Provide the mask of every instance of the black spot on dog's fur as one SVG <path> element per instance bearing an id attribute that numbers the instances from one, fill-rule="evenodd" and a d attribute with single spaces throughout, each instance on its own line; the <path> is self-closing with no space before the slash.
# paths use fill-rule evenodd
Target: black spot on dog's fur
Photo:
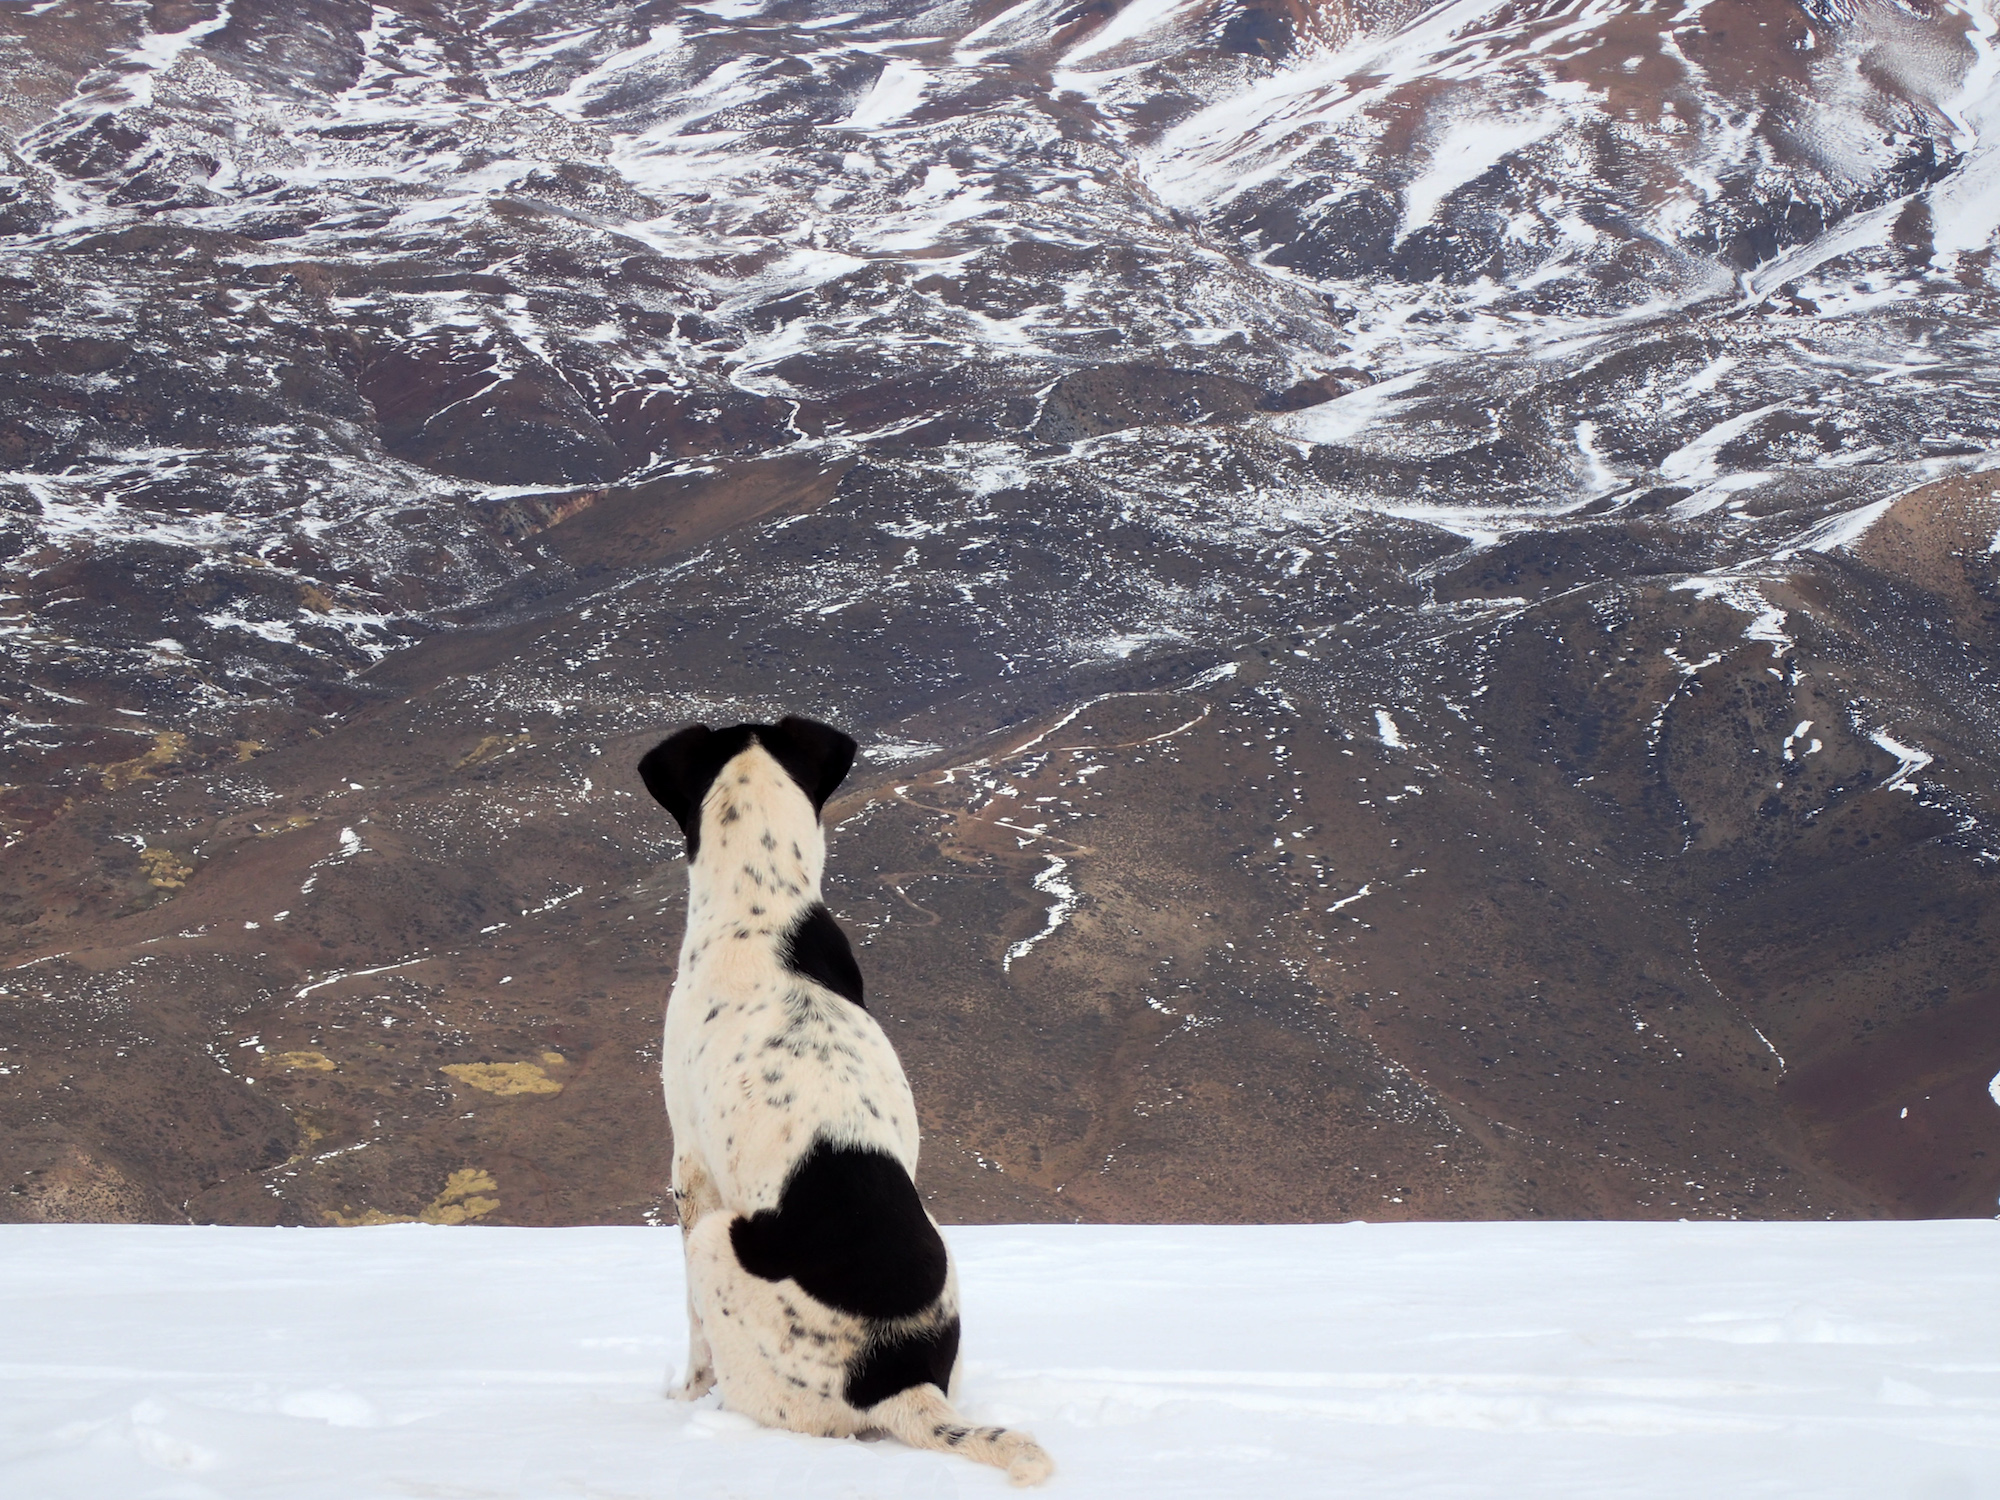
<path id="1" fill-rule="evenodd" d="M 877 1340 L 848 1362 L 845 1395 L 849 1405 L 863 1410 L 915 1386 L 930 1382 L 942 1392 L 947 1391 L 960 1340 L 960 1322 L 955 1316 L 940 1326 Z"/>
<path id="2" fill-rule="evenodd" d="M 817 814 L 850 770 L 857 747 L 853 739 L 823 723 L 789 715 L 774 725 L 747 723 L 716 730 L 701 724 L 691 725 L 666 738 L 642 759 L 637 769 L 649 793 L 672 814 L 686 836 L 688 857 L 692 862 L 699 850 L 701 805 L 710 788 L 730 762 L 753 742 L 763 745 L 807 795 Z"/>
<path id="3" fill-rule="evenodd" d="M 779 957 L 788 969 L 821 985 L 858 1006 L 863 1006 L 863 978 L 848 939 L 824 903 L 813 903 L 783 936 Z"/>
<path id="4" fill-rule="evenodd" d="M 735 1219 L 730 1230 L 733 1251 L 746 1271 L 770 1282 L 793 1278 L 810 1296 L 839 1311 L 874 1320 L 906 1318 L 933 1303 L 943 1290 L 947 1273 L 946 1247 L 926 1214 L 910 1176 L 894 1157 L 872 1148 L 834 1145 L 818 1140 L 788 1176 L 778 1207 Z"/>

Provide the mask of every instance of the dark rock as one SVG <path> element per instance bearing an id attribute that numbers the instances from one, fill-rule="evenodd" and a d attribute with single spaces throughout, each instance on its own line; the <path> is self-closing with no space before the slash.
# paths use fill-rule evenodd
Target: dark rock
<path id="1" fill-rule="evenodd" d="M 1240 418 L 1257 407 L 1257 392 L 1242 381 L 1230 377 L 1142 364 L 1101 366 L 1062 376 L 1044 399 L 1033 433 L 1038 442 L 1069 443 L 1138 426 L 1188 425 Z"/>

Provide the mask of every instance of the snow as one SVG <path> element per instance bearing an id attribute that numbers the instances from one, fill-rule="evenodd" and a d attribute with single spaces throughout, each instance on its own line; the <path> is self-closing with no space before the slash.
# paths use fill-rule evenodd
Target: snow
<path id="1" fill-rule="evenodd" d="M 1562 116 L 1553 112 L 1507 116 L 1470 116 L 1453 123 L 1432 146 L 1426 166 L 1404 188 L 1404 213 L 1396 238 L 1398 243 L 1417 230 L 1431 223 L 1438 208 L 1455 190 L 1476 179 L 1511 154 L 1544 138 L 1562 124 Z"/>
<path id="2" fill-rule="evenodd" d="M 1785 628 L 1789 616 L 1786 610 L 1773 604 L 1765 597 L 1759 580 L 1729 569 L 1684 579 L 1672 585 L 1672 591 L 1692 591 L 1698 598 L 1718 600 L 1733 609 L 1752 616 L 1743 633 L 1744 639 L 1770 645 L 1773 659 L 1780 659 L 1796 644 Z M 1700 664 L 1685 664 L 1671 647 L 1666 653 L 1679 663 L 1684 676 L 1721 658 L 1719 654 Z"/>
<path id="3" fill-rule="evenodd" d="M 1963 1222 L 1823 1224 L 1426 1224 L 1253 1227 L 988 1227 L 948 1229 L 963 1278 L 968 1362 L 959 1404 L 971 1418 L 1027 1426 L 1057 1459 L 1048 1493 L 1096 1497 L 1400 1497 L 1975 1496 L 1992 1493 L 2000 1426 L 1999 1224 Z M 707 1400 L 687 1407 L 663 1398 L 663 1378 L 684 1354 L 677 1236 L 672 1230 L 391 1227 L 316 1231 L 145 1226 L 0 1227 L 0 1317 L 10 1334 L 0 1367 L 0 1491 L 34 1500 L 364 1500 L 394 1496 L 951 1497 L 1010 1493 L 999 1473 L 889 1442 L 838 1442 L 760 1429 Z"/>
<path id="4" fill-rule="evenodd" d="M 1974 48 L 1976 61 L 1965 77 L 1959 96 L 1945 107 L 1959 127 L 1957 144 L 1968 153 L 1963 164 L 1929 193 L 1935 259 L 1949 266 L 1963 253 L 1977 251 L 1991 244 L 2000 224 L 2000 51 L 1994 46 L 2000 23 L 1988 7 L 1976 3 L 1951 6 L 1967 19 L 1966 41 Z"/>
<path id="5" fill-rule="evenodd" d="M 1369 498 L 1358 503 L 1376 513 L 1422 523 L 1461 537 L 1475 550 L 1494 546 L 1511 532 L 1533 529 L 1541 521 L 1575 512 L 1589 502 L 1584 497 L 1544 506 L 1462 505 L 1434 504 L 1412 501 L 1386 501 Z M 1504 599 L 1484 600 L 1486 606 L 1504 605 L 1512 601 Z"/>
<path id="6" fill-rule="evenodd" d="M 153 103 L 153 86 L 156 76 L 169 72 L 184 53 L 205 37 L 226 27 L 232 19 L 232 4 L 225 1 L 210 19 L 195 22 L 184 30 L 170 33 L 148 32 L 137 44 L 119 54 L 119 61 L 138 70 L 122 79 L 132 105 L 142 107 Z"/>
<path id="7" fill-rule="evenodd" d="M 1719 477 L 1693 494 L 1669 507 L 1668 514 L 1674 520 L 1692 519 L 1725 506 L 1736 492 L 1762 485 L 1775 476 L 1765 471 L 1750 471 Z"/>
<path id="8" fill-rule="evenodd" d="M 851 114 L 835 127 L 859 130 L 872 130 L 902 119 L 918 106 L 930 84 L 930 73 L 914 63 L 896 60 L 887 63 L 882 73 Z"/>
<path id="9" fill-rule="evenodd" d="M 1733 356 L 1721 355 L 1710 360 L 1701 371 L 1678 386 L 1679 391 L 1691 395 L 1704 394 L 1712 389 L 1732 370 L 1740 364 L 1740 360 Z"/>
<path id="10" fill-rule="evenodd" d="M 1886 790 L 1902 790 L 1917 796 L 1919 788 L 1913 778 L 1932 763 L 1934 757 L 1923 750 L 1906 745 L 1890 737 L 1883 728 L 1869 732 L 1868 738 L 1879 748 L 1898 759 L 1899 763 L 1897 770 L 1880 784 Z"/>
<path id="11" fill-rule="evenodd" d="M 655 25 L 650 28 L 646 41 L 614 53 L 594 68 L 573 80 L 566 92 L 549 100 L 547 106 L 570 118 L 583 118 L 591 103 L 611 88 L 618 75 L 629 69 L 674 55 L 685 45 L 680 28 L 673 25 Z"/>
<path id="12" fill-rule="evenodd" d="M 1780 659 L 1795 644 L 1784 628 L 1789 612 L 1776 606 L 1768 606 L 1757 614 L 1743 632 L 1745 639 L 1770 644 L 1773 659 Z"/>
<path id="13" fill-rule="evenodd" d="M 1806 243 L 1771 260 L 1753 272 L 1742 273 L 1740 280 L 1746 303 L 1752 303 L 1829 263 L 1871 246 L 1882 246 L 1908 200 L 1899 198 L 1882 207 L 1854 215 Z"/>
<path id="14" fill-rule="evenodd" d="M 1387 415 L 1396 403 L 1391 399 L 1410 391 L 1426 378 L 1427 370 L 1419 369 L 1362 388 L 1297 412 L 1280 415 L 1270 420 L 1273 431 L 1309 444 L 1329 445 L 1346 443 Z"/>
<path id="15" fill-rule="evenodd" d="M 1663 459 L 1659 466 L 1659 475 L 1668 482 L 1711 481 L 1719 477 L 1718 455 L 1721 448 L 1750 429 L 1766 416 L 1789 404 L 1779 400 L 1712 426 L 1690 442 Z"/>
<path id="16" fill-rule="evenodd" d="M 1596 446 L 1596 423 L 1586 420 L 1575 423 L 1574 432 L 1579 452 L 1585 461 L 1586 469 L 1583 482 L 1592 495 L 1604 494 L 1616 488 L 1619 481 L 1616 472 L 1607 465 L 1604 454 Z"/>
<path id="17" fill-rule="evenodd" d="M 883 739 L 863 747 L 861 753 L 869 761 L 885 764 L 892 764 L 937 754 L 945 748 L 938 742 Z"/>
<path id="18" fill-rule="evenodd" d="M 1061 60 L 1061 67 L 1071 70 L 1089 58 L 1115 49 L 1128 42 L 1157 31 L 1193 5 L 1194 0 L 1130 0 L 1107 23 L 1073 48 Z"/>
<path id="19" fill-rule="evenodd" d="M 1331 52 L 1314 52 L 1193 114 L 1163 135 L 1147 178 L 1163 200 L 1185 208 L 1235 194 L 1282 172 L 1304 150 L 1299 138 L 1336 128 L 1415 80 L 1440 76 L 1467 79 L 1488 66 L 1482 31 L 1503 7 L 1499 0 L 1446 0 L 1387 37 L 1368 36 Z"/>
<path id="20" fill-rule="evenodd" d="M 1327 913 L 1334 913 L 1365 898 L 1372 893 L 1372 884 L 1364 883 L 1355 893 L 1336 901 L 1325 909 Z"/>
<path id="21" fill-rule="evenodd" d="M 1827 552 L 1846 548 L 1859 541 L 1901 496 L 1889 496 L 1840 513 L 1809 528 L 1792 539 L 1773 556 L 1782 559 L 1789 557 L 1799 550 Z"/>
<path id="22" fill-rule="evenodd" d="M 1058 856 L 1046 855 L 1047 866 L 1033 878 L 1033 888 L 1055 898 L 1045 917 L 1044 927 L 1036 933 L 1011 945 L 1003 956 L 1002 971 L 1010 971 L 1013 962 L 1025 956 L 1043 941 L 1057 932 L 1079 904 L 1079 894 L 1064 876 L 1069 861 Z"/>

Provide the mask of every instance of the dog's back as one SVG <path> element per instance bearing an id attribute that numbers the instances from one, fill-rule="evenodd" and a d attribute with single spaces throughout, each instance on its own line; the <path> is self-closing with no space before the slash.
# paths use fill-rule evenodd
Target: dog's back
<path id="1" fill-rule="evenodd" d="M 733 757 L 703 799 L 697 854 L 691 865 L 688 924 L 667 1017 L 663 1076 L 676 1142 L 686 1140 L 703 1158 L 723 1200 L 740 1211 L 775 1210 L 789 1173 L 815 1141 L 870 1149 L 892 1158 L 906 1178 L 915 1173 L 919 1138 L 913 1099 L 891 1043 L 864 1007 L 859 973 L 846 939 L 818 898 L 825 846 L 816 811 L 791 776 L 761 744 L 751 743 Z"/>
<path id="2" fill-rule="evenodd" d="M 846 939 L 819 899 L 825 845 L 817 814 L 852 762 L 853 741 L 809 720 L 715 731 L 696 725 L 658 746 L 640 766 L 648 788 L 681 822 L 691 855 L 688 925 L 667 1018 L 663 1078 L 675 1143 L 674 1177 L 687 1255 L 692 1350 L 684 1397 L 719 1383 L 727 1405 L 775 1425 L 835 1436 L 882 1428 L 916 1446 L 959 1452 L 1006 1469 L 1018 1484 L 1049 1473 L 1048 1456 L 1023 1433 L 965 1427 L 948 1403 L 958 1361 L 958 1297 L 948 1253 L 913 1184 L 919 1140 L 911 1091 L 886 1035 L 864 1008 L 861 977 Z"/>

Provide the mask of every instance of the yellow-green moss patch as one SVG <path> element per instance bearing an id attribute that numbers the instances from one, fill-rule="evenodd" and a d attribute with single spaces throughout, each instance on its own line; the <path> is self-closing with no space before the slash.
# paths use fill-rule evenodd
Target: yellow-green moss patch
<path id="1" fill-rule="evenodd" d="M 324 1221 L 336 1227 L 358 1227 L 419 1222 L 442 1225 L 462 1224 L 491 1213 L 500 1207 L 500 1199 L 486 1194 L 497 1193 L 497 1182 L 490 1172 L 479 1168 L 464 1168 L 452 1172 L 440 1193 L 417 1215 L 394 1215 L 375 1208 L 323 1212 Z"/>
<path id="2" fill-rule="evenodd" d="M 541 1065 L 525 1062 L 508 1063 L 478 1063 L 445 1065 L 441 1071 L 474 1088 L 503 1096 L 552 1094 L 560 1092 L 564 1085 L 549 1077 Z"/>
<path id="3" fill-rule="evenodd" d="M 182 860 L 170 850 L 158 848 L 146 848 L 139 853 L 139 862 L 151 886 L 164 890 L 177 890 L 184 887 L 187 877 L 193 873 L 194 865 Z"/>
<path id="4" fill-rule="evenodd" d="M 115 791 L 136 781 L 153 779 L 157 770 L 178 760 L 187 748 L 187 735 L 177 731 L 164 731 L 155 734 L 152 748 L 138 757 L 99 768 L 103 786 L 106 791 Z"/>
<path id="5" fill-rule="evenodd" d="M 451 1173 L 444 1189 L 419 1216 L 422 1222 L 438 1224 L 457 1224 L 489 1214 L 500 1207 L 499 1198 L 480 1195 L 497 1192 L 497 1181 L 484 1169 L 466 1168 Z"/>

